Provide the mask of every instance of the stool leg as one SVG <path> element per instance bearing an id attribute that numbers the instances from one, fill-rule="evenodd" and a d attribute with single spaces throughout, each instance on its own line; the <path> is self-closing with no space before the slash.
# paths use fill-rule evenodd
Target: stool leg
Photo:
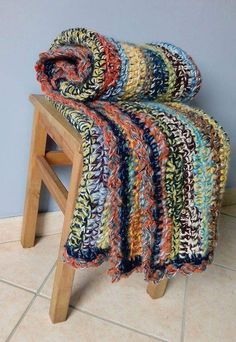
<path id="1" fill-rule="evenodd" d="M 68 236 L 71 220 L 72 219 L 76 200 L 78 195 L 78 191 L 81 177 L 82 169 L 82 155 L 80 154 L 74 157 L 71 175 L 70 185 L 66 207 L 63 228 L 58 259 L 56 269 L 53 288 L 49 314 L 51 319 L 53 323 L 57 323 L 62 322 L 66 320 L 68 311 L 74 276 L 75 270 L 69 265 L 63 262 L 62 259 L 63 248 Z"/>
<path id="2" fill-rule="evenodd" d="M 34 246 L 35 240 L 36 230 L 36 226 L 38 213 L 39 201 L 41 185 L 41 178 L 38 170 L 36 164 L 36 157 L 40 155 L 45 155 L 46 143 L 47 138 L 47 134 L 44 128 L 41 124 L 40 119 L 40 113 L 38 109 L 35 109 L 34 119 L 33 124 L 31 146 L 30 157 L 28 171 L 28 175 L 26 191 L 25 200 L 21 238 L 21 243 L 24 248 L 28 248 Z"/>
<path id="3" fill-rule="evenodd" d="M 163 297 L 165 293 L 168 281 L 168 280 L 169 279 L 165 278 L 158 283 L 159 284 L 154 284 L 153 282 L 149 282 L 148 286 L 147 287 L 147 292 L 153 300 L 154 299 L 155 299 Z"/>

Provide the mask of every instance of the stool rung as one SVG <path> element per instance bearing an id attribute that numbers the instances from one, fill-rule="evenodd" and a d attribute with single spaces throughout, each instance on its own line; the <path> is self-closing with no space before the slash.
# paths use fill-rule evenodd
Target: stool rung
<path id="1" fill-rule="evenodd" d="M 46 159 L 50 165 L 64 166 L 68 166 L 72 164 L 72 163 L 69 158 L 68 158 L 64 152 L 60 151 L 48 151 L 45 156 L 46 158 Z"/>
<path id="2" fill-rule="evenodd" d="M 37 156 L 36 160 L 40 173 L 42 179 L 51 194 L 56 201 L 63 213 L 65 213 L 66 203 L 68 194 L 67 190 L 49 164 L 45 158 L 45 157 L 41 156 Z"/>

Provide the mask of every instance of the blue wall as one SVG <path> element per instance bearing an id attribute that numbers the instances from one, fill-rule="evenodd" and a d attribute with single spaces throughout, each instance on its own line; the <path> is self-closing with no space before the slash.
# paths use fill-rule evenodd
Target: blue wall
<path id="1" fill-rule="evenodd" d="M 22 214 L 30 141 L 32 118 L 32 108 L 28 100 L 28 95 L 33 92 L 40 92 L 39 87 L 35 79 L 34 64 L 40 51 L 46 50 L 54 37 L 64 29 L 72 27 L 87 27 L 122 40 L 137 42 L 149 42 L 157 40 L 168 41 L 180 46 L 189 52 L 194 58 L 202 71 L 203 79 L 203 86 L 194 104 L 202 108 L 213 115 L 224 127 L 230 135 L 232 144 L 232 155 L 229 181 L 227 186 L 236 186 L 236 158 L 235 154 L 236 146 L 236 96 L 235 91 L 236 69 L 236 46 L 235 42 L 236 24 L 236 1 L 226 0 L 170 0 L 166 1 L 152 0 L 108 0 L 93 1 L 85 0 L 61 0 L 57 1 L 35 0 L 0 0 L 0 77 L 1 111 L 0 158 L 1 162 L 0 173 L 1 186 L 0 209 L 0 218 Z M 56 209 L 55 205 L 50 200 L 45 192 L 40 209 Z M 60 171 L 61 177 L 67 181 L 68 172 Z"/>

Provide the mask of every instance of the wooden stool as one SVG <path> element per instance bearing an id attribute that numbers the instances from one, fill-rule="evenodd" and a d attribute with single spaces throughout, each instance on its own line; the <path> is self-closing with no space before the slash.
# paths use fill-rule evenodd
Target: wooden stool
<path id="1" fill-rule="evenodd" d="M 66 321 L 75 270 L 69 265 L 61 261 L 62 251 L 68 235 L 80 183 L 83 165 L 82 144 L 82 139 L 80 135 L 60 113 L 41 95 L 31 95 L 30 100 L 33 104 L 35 108 L 28 175 L 21 240 L 22 246 L 25 248 L 33 247 L 35 242 L 36 228 L 41 187 L 42 180 L 58 204 L 64 215 L 64 220 L 62 233 L 56 270 L 50 307 L 50 316 L 53 323 Z M 72 165 L 70 184 L 68 192 L 51 167 L 51 165 L 59 165 L 61 166 Z M 147 291 L 152 298 L 158 298 L 164 295 L 167 284 L 167 280 L 163 280 L 157 285 L 150 283 L 148 284 Z M 61 149 L 61 151 L 52 151 L 46 152 L 46 145 L 47 135 L 49 135 Z"/>

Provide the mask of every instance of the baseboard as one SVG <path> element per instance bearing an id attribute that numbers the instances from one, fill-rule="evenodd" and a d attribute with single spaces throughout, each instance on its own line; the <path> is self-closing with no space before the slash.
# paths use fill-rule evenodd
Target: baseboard
<path id="1" fill-rule="evenodd" d="M 223 206 L 226 206 L 236 204 L 236 188 L 226 188 L 223 199 Z"/>
<path id="2" fill-rule="evenodd" d="M 43 213 L 39 214 L 38 218 L 37 227 L 37 236 L 42 236 L 55 234 L 60 233 L 62 229 L 63 219 L 63 214 L 59 210 L 55 212 L 51 212 Z M 16 217 L 12 217 L 8 218 L 0 219 L 0 243 L 9 241 L 15 241 L 20 239 L 22 223 L 22 216 L 18 216 Z M 4 235 L 4 241 L 2 240 Z"/>

